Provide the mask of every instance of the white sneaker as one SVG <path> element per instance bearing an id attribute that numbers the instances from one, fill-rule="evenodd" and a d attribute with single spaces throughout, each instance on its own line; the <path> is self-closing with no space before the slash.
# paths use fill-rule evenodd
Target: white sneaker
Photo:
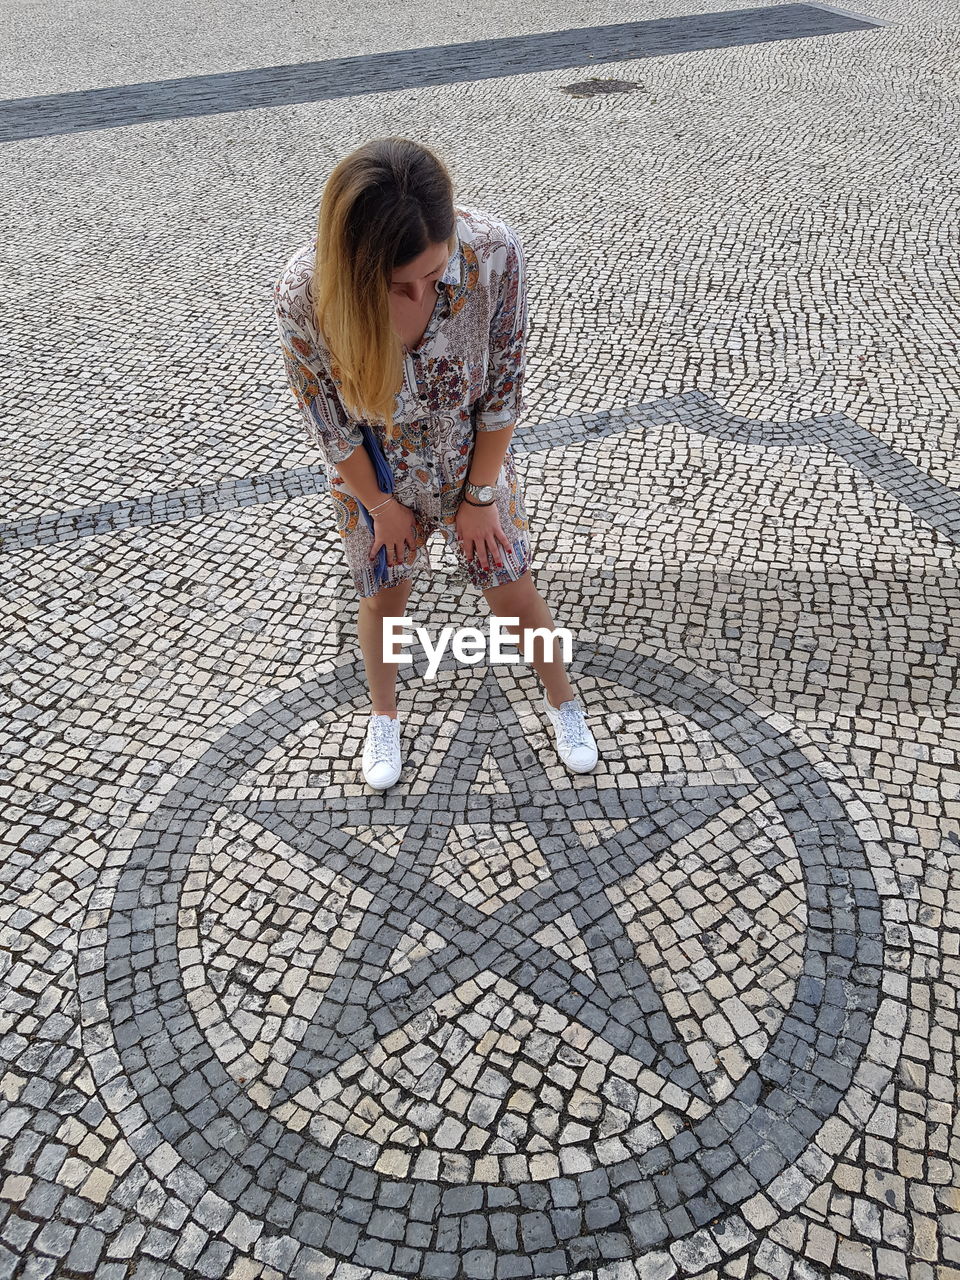
<path id="1" fill-rule="evenodd" d="M 594 769 L 598 760 L 598 751 L 595 739 L 584 718 L 583 709 L 577 697 L 561 702 L 559 709 L 550 705 L 545 690 L 543 696 L 543 705 L 554 727 L 558 754 L 571 770 L 578 773 L 588 773 Z"/>
<path id="2" fill-rule="evenodd" d="M 373 714 L 369 717 L 362 761 L 363 777 L 369 785 L 379 790 L 385 789 L 397 781 L 401 771 L 400 730 L 399 716 L 395 718 L 385 714 Z"/>

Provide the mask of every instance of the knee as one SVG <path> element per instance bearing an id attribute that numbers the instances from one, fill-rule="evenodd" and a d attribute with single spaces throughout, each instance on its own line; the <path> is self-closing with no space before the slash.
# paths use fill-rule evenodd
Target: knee
<path id="1" fill-rule="evenodd" d="M 359 606 L 371 616 L 379 618 L 401 616 L 404 612 L 411 588 L 410 580 L 408 579 L 392 587 L 382 588 L 373 595 L 362 597 Z"/>
<path id="2" fill-rule="evenodd" d="M 538 595 L 530 571 L 526 570 L 518 579 L 483 591 L 492 612 L 504 615 L 519 614 L 525 607 L 529 607 Z"/>

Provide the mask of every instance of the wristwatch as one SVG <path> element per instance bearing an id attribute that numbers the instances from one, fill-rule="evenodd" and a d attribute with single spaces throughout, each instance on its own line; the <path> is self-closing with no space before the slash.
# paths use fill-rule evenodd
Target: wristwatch
<path id="1" fill-rule="evenodd" d="M 492 503 L 495 496 L 495 487 L 491 485 L 478 486 L 468 481 L 465 487 L 465 494 L 476 500 L 477 503 L 485 505 Z"/>

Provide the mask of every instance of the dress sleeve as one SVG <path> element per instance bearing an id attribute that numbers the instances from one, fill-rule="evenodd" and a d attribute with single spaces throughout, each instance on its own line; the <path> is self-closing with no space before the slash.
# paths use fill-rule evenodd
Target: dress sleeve
<path id="1" fill-rule="evenodd" d="M 287 381 L 301 411 L 308 435 L 320 448 L 329 465 L 337 465 L 363 444 L 362 423 L 347 413 L 332 377 L 308 329 L 305 279 L 302 274 L 285 271 L 276 282 L 274 289 L 275 312 Z"/>
<path id="2" fill-rule="evenodd" d="M 490 327 L 488 390 L 475 402 L 477 430 L 498 430 L 517 421 L 523 407 L 521 395 L 526 362 L 527 308 L 526 273 L 524 250 L 515 232 L 505 223 L 507 233 L 504 265 L 498 288 L 498 299 Z"/>

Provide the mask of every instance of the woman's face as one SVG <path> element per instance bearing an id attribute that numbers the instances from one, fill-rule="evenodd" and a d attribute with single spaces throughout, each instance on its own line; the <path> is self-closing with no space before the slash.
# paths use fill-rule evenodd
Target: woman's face
<path id="1" fill-rule="evenodd" d="M 450 256 L 448 244 L 444 243 L 432 244 L 420 255 L 401 267 L 394 268 L 389 287 L 390 294 L 400 302 L 421 303 L 427 291 L 435 295 L 435 283 L 443 273 Z"/>

